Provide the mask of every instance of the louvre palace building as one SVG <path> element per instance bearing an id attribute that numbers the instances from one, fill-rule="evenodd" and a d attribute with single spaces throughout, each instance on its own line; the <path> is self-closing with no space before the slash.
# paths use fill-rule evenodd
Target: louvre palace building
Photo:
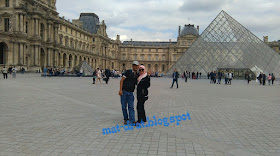
<path id="1" fill-rule="evenodd" d="M 109 67 L 110 69 L 123 70 L 131 68 L 131 61 L 137 60 L 153 72 L 166 73 L 196 40 L 199 36 L 199 26 L 195 26 L 190 24 L 178 28 L 178 34 L 177 41 L 171 41 L 161 42 L 133 41 L 133 40 L 121 42 L 118 34 L 115 40 L 109 38 L 106 32 L 106 25 L 104 21 L 100 22 L 98 16 L 93 13 L 81 13 L 79 19 L 67 20 L 63 17 L 60 17 L 56 9 L 56 0 L 0 0 L 0 67 L 7 66 L 16 66 L 18 69 L 23 67 L 28 71 L 34 72 L 44 67 L 51 68 L 64 68 L 68 70 L 73 70 L 80 62 L 85 61 L 94 69 L 99 68 L 104 69 Z M 268 42 L 268 37 L 264 36 L 264 42 L 266 43 L 276 51 L 279 52 L 280 42 Z"/>

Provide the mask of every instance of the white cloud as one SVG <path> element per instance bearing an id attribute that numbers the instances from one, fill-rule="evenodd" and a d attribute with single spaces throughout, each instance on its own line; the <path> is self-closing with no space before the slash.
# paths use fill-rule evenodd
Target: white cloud
<path id="1" fill-rule="evenodd" d="M 159 40 L 168 41 L 169 39 L 176 40 L 178 27 L 180 25 L 188 24 L 188 17 L 191 24 L 200 25 L 201 33 L 218 14 L 222 10 L 224 10 L 260 38 L 261 40 L 263 36 L 268 35 L 270 40 L 280 40 L 280 32 L 279 28 L 280 22 L 279 18 L 280 10 L 278 7 L 278 1 L 274 0 L 232 0 L 234 1 L 226 0 L 155 0 L 102 0 L 85 0 L 81 1 L 67 0 L 59 0 L 57 3 L 58 12 L 67 19 L 78 19 L 81 12 L 93 12 L 97 14 L 101 21 L 104 19 L 108 29 L 107 31 L 109 36 L 113 38 L 118 34 L 120 34 L 122 40 L 130 40 L 131 37 L 134 40 Z"/>

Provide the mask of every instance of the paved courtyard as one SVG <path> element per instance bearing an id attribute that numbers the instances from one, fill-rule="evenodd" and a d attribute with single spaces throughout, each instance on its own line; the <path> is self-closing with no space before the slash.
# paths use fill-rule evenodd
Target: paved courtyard
<path id="1" fill-rule="evenodd" d="M 59 155 L 72 156 L 96 155 L 105 156 L 109 155 L 130 156 L 155 155 L 194 156 L 211 156 L 234 155 L 239 156 L 262 155 L 280 155 L 280 87 L 279 82 L 274 86 L 260 86 L 253 81 L 249 86 L 245 81 L 235 80 L 231 86 L 225 85 L 209 84 L 209 80 L 191 80 L 185 84 L 180 78 L 179 89 L 169 89 L 171 80 L 166 78 L 152 78 L 149 92 L 150 96 L 145 106 L 147 116 L 159 118 L 181 115 L 189 112 L 191 120 L 181 121 L 179 126 L 172 122 L 168 127 L 160 125 L 127 131 L 122 130 L 117 133 L 103 135 L 102 129 L 117 126 L 123 126 L 123 118 L 121 110 L 120 99 L 118 95 L 119 85 L 119 79 L 110 79 L 110 84 L 92 85 L 92 78 L 43 78 L 36 74 L 28 74 L 22 75 L 18 74 L 16 79 L 4 80 L 0 77 L 0 155 L 43 155 L 48 155 L 52 156 Z"/>

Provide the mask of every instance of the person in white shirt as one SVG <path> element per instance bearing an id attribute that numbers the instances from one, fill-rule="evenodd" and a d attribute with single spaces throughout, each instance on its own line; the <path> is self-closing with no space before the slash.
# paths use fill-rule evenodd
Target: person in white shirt
<path id="1" fill-rule="evenodd" d="M 12 69 L 12 77 L 15 78 L 16 78 L 16 74 L 17 68 L 14 66 Z"/>
<path id="2" fill-rule="evenodd" d="M 8 76 L 7 75 L 8 71 L 6 67 L 4 66 L 2 70 L 3 75 L 4 79 L 7 79 Z"/>
<path id="3" fill-rule="evenodd" d="M 229 81 L 229 85 L 231 85 L 231 83 L 233 76 L 232 72 L 230 72 L 228 77 Z"/>

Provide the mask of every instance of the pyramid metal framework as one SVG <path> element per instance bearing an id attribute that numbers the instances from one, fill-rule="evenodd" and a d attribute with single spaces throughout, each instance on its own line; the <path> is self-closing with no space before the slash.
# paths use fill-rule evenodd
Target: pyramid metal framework
<path id="1" fill-rule="evenodd" d="M 165 75 L 171 75 L 175 67 L 179 73 L 183 73 L 184 71 L 195 72 L 200 72 L 204 75 L 208 72 L 223 68 L 240 69 L 248 69 L 255 73 L 262 72 L 267 73 L 274 73 L 275 77 L 280 77 L 280 55 L 238 22 L 225 12 L 225 11 L 221 11 L 219 14 L 203 32 L 199 37 L 192 45 L 180 58 L 169 70 Z"/>

